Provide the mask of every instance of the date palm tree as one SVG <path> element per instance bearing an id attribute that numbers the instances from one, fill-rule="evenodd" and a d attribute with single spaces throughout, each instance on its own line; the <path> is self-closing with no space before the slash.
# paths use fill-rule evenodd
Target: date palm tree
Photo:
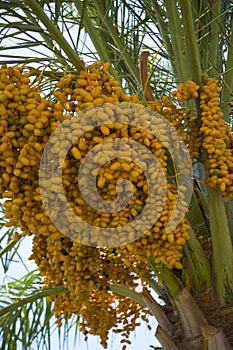
<path id="1" fill-rule="evenodd" d="M 44 96 L 51 99 L 55 84 L 65 73 L 80 72 L 84 66 L 84 62 L 90 64 L 98 60 L 112 63 L 108 71 L 121 84 L 126 94 L 136 94 L 140 101 L 152 102 L 159 99 L 162 95 L 169 96 L 179 83 L 184 83 L 192 79 L 203 90 L 203 74 L 216 79 L 221 88 L 220 105 L 226 123 L 232 128 L 233 52 L 233 8 L 230 0 L 181 0 L 175 1 L 161 0 L 102 0 L 56 0 L 52 1 L 40 0 L 2 0 L 0 7 L 0 62 L 9 65 L 22 64 L 30 72 L 32 84 L 39 84 Z M 224 202 L 222 194 L 218 185 L 214 188 L 202 185 L 199 180 L 203 175 L 203 159 L 196 158 L 194 172 L 195 178 L 191 201 L 186 215 L 190 226 L 189 237 L 183 248 L 183 270 L 169 269 L 164 265 L 158 270 L 153 259 L 148 262 L 154 277 L 140 276 L 144 286 L 143 292 L 139 293 L 118 283 L 110 283 L 108 287 L 109 292 L 129 298 L 149 310 L 156 318 L 159 324 L 156 334 L 163 350 L 194 349 L 210 350 L 215 349 L 228 350 L 233 348 L 233 206 L 231 198 Z M 6 286 L 1 286 L 2 299 L 0 313 L 0 345 L 6 349 L 15 349 L 17 342 L 21 341 L 25 349 L 29 349 L 36 337 L 44 340 L 38 347 L 49 343 L 53 303 L 45 297 L 53 295 L 57 296 L 68 291 L 64 285 L 59 285 L 52 288 L 41 289 L 42 281 L 40 273 L 35 271 L 22 279 L 9 284 L 10 292 L 5 298 Z M 2 232 L 0 257 L 4 269 L 7 270 L 7 262 L 16 255 L 21 243 L 13 237 L 16 227 L 3 231 L 6 222 L 3 218 L 1 226 Z M 183 102 L 183 108 L 195 110 L 198 128 L 201 128 L 200 94 L 194 102 Z M 30 324 L 26 323 L 27 316 L 38 307 L 44 315 L 45 325 L 41 326 L 40 319 L 34 317 Z M 153 299 L 153 290 L 160 296 L 161 303 Z M 17 321 L 21 326 L 21 333 L 17 334 Z"/>

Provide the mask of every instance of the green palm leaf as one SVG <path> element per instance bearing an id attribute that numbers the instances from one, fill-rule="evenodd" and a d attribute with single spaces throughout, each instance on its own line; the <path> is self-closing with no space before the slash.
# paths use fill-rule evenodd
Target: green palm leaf
<path id="1" fill-rule="evenodd" d="M 78 330 L 78 317 L 74 316 L 68 321 L 65 317 L 63 323 L 62 332 L 58 331 L 53 312 L 53 304 L 46 296 L 66 291 L 64 287 L 41 291 L 42 283 L 42 277 L 38 270 L 33 270 L 20 279 L 1 286 L 0 291 L 0 345 L 2 349 L 13 350 L 17 349 L 22 343 L 25 349 L 29 350 L 35 348 L 39 350 L 47 349 L 51 349 L 51 336 L 56 337 L 58 341 L 63 343 L 64 347 L 70 339 L 69 332 L 72 327 L 75 328 L 73 335 L 75 341 Z M 61 338 L 63 332 L 64 339 Z"/>

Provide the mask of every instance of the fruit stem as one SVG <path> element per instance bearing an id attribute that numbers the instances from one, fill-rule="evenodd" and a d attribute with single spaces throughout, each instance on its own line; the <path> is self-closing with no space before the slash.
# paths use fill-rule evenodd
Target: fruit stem
<path id="1" fill-rule="evenodd" d="M 105 44 L 104 40 L 100 40 L 100 34 L 93 25 L 92 22 L 88 16 L 87 10 L 84 6 L 85 2 L 82 2 L 78 0 L 74 0 L 74 4 L 79 12 L 84 25 L 86 30 L 88 33 L 95 48 L 99 55 L 102 62 L 108 62 L 112 61 L 108 54 L 107 48 Z M 113 76 L 118 80 L 119 78 L 117 72 L 110 65 L 109 72 L 112 76 Z"/>
<path id="2" fill-rule="evenodd" d="M 140 294 L 134 291 L 122 286 L 118 285 L 110 284 L 110 291 L 117 294 L 127 297 L 128 297 L 135 301 L 144 306 L 146 306 L 145 302 L 143 300 L 143 296 Z"/>
<path id="3" fill-rule="evenodd" d="M 211 234 L 212 238 L 213 256 L 213 266 L 214 280 L 216 292 L 219 300 L 220 305 L 224 305 L 230 297 L 231 299 L 233 295 L 233 252 L 231 238 L 224 204 L 222 196 L 219 188 L 215 189 L 208 188 L 209 214 Z"/>
<path id="4" fill-rule="evenodd" d="M 127 46 L 125 44 L 120 38 L 116 28 L 113 25 L 113 24 L 108 16 L 108 15 L 102 5 L 102 2 L 98 0 L 92 0 L 95 5 L 99 16 L 102 20 L 116 47 L 119 53 L 122 57 L 129 71 L 132 75 L 134 79 L 136 84 L 141 85 L 139 71 L 137 66 L 129 54 Z"/>
<path id="5" fill-rule="evenodd" d="M 189 69 L 191 64 L 187 60 L 187 49 L 183 31 L 181 24 L 182 24 L 178 7 L 175 1 L 165 0 L 165 4 L 169 21 L 169 35 L 171 35 L 171 40 L 173 52 L 173 57 L 171 57 L 171 61 L 172 61 L 176 71 L 179 82 L 184 82 L 190 79 L 190 73 Z"/>
<path id="6" fill-rule="evenodd" d="M 161 279 L 164 286 L 168 295 L 171 300 L 180 292 L 181 288 L 175 276 L 171 270 L 167 268 L 164 264 L 160 267 L 159 268 L 155 266 L 154 259 L 155 258 L 151 258 L 149 264 L 150 266 L 154 272 L 155 272 L 159 279 Z"/>
<path id="7" fill-rule="evenodd" d="M 188 267 L 191 277 L 192 282 L 192 286 L 195 290 L 199 292 L 211 287 L 212 282 L 211 273 L 211 267 L 209 262 L 203 250 L 192 229 L 190 229 L 189 232 L 190 239 L 185 243 L 184 250 L 186 257 L 188 261 Z"/>
<path id="8" fill-rule="evenodd" d="M 183 18 L 183 22 L 185 37 L 186 38 L 187 52 L 192 78 L 198 85 L 201 85 L 202 79 L 202 73 L 200 57 L 198 42 L 195 32 L 193 16 L 192 15 L 192 7 L 189 0 L 180 0 Z"/>

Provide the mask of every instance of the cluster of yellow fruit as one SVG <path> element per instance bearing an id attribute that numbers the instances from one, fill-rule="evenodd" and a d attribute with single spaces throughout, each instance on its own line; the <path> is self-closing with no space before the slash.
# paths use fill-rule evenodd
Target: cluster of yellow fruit
<path id="1" fill-rule="evenodd" d="M 148 314 L 148 310 L 130 299 L 112 293 L 109 287 L 111 283 L 123 286 L 128 288 L 134 290 L 138 287 L 138 281 L 132 273 L 132 269 L 125 266 L 121 258 L 114 249 L 110 250 L 98 249 L 79 244 L 56 232 L 56 235 L 35 235 L 33 242 L 33 253 L 31 257 L 36 262 L 45 278 L 44 283 L 45 287 L 54 287 L 59 285 L 63 285 L 67 288 L 69 292 L 50 297 L 51 300 L 55 302 L 54 311 L 59 326 L 61 323 L 61 317 L 64 315 L 68 317 L 75 314 L 80 316 L 80 330 L 86 335 L 91 334 L 100 336 L 103 347 L 107 347 L 108 334 L 111 329 L 116 333 L 120 333 L 127 345 L 130 331 L 134 330 L 141 318 L 147 320 Z"/>
<path id="2" fill-rule="evenodd" d="M 229 124 L 223 120 L 223 114 L 220 107 L 219 94 L 221 90 L 218 86 L 218 82 L 216 79 L 205 76 L 203 78 L 203 88 L 200 94 L 200 102 L 202 126 L 200 130 L 202 134 L 202 145 L 205 152 L 203 153 L 206 177 L 203 184 L 213 187 L 219 186 L 226 202 L 233 194 L 233 136 Z"/>
<path id="3" fill-rule="evenodd" d="M 145 113 L 144 106 L 138 104 L 136 109 L 131 108 L 127 110 L 127 102 L 134 104 L 138 101 L 136 96 L 126 96 L 117 82 L 107 72 L 109 65 L 98 62 L 78 73 L 64 75 L 57 83 L 53 101 L 41 97 L 38 88 L 31 86 L 29 73 L 24 73 L 22 67 L 10 67 L 2 66 L 0 70 L 0 111 L 1 115 L 0 136 L 0 196 L 5 199 L 5 215 L 9 220 L 7 226 L 20 225 L 24 235 L 34 234 L 32 256 L 45 278 L 45 287 L 66 286 L 68 292 L 53 298 L 57 317 L 74 313 L 81 315 L 81 328 L 85 334 L 89 333 L 100 335 L 103 346 L 107 346 L 108 333 L 110 329 L 121 333 L 127 344 L 129 334 L 138 324 L 137 319 L 141 317 L 146 319 L 148 311 L 129 298 L 113 296 L 109 288 L 110 283 L 121 285 L 133 290 L 139 285 L 134 278 L 142 277 L 143 273 L 149 273 L 148 261 L 153 256 L 158 266 L 165 263 L 170 269 L 181 268 L 182 247 L 188 238 L 188 225 L 184 218 L 172 232 L 166 232 L 166 226 L 174 210 L 178 195 L 178 190 L 174 179 L 167 184 L 165 203 L 161 203 L 162 177 L 166 177 L 167 165 L 166 144 L 168 140 L 168 130 L 164 129 L 162 119 L 154 119 L 155 125 L 159 128 L 162 139 L 158 140 L 154 135 L 133 123 L 137 120 L 142 120 Z M 117 198 L 116 186 L 120 179 L 129 179 L 133 185 L 134 192 L 131 202 L 119 212 L 111 213 L 95 210 L 86 204 L 79 190 L 78 171 L 86 154 L 95 146 L 116 138 L 128 139 L 144 145 L 159 161 L 162 173 L 153 173 L 158 180 L 154 189 L 154 209 L 158 208 L 161 213 L 154 225 L 140 238 L 136 229 L 125 234 L 123 227 L 137 218 L 145 206 L 148 195 L 148 182 L 140 166 L 129 160 L 132 150 L 125 148 L 125 153 L 117 159 L 111 159 L 111 150 L 101 149 L 100 156 L 106 153 L 110 157 L 99 170 L 96 177 L 97 188 L 100 195 L 105 201 L 113 201 Z M 48 216 L 42 201 L 40 185 L 49 189 L 50 196 L 46 199 L 52 207 L 63 208 L 64 201 L 68 202 L 71 210 L 83 220 L 96 227 L 103 228 L 117 228 L 119 232 L 119 245 L 115 248 L 94 248 L 99 245 L 103 246 L 107 237 L 95 239 L 83 231 L 78 242 L 62 234 Z M 39 180 L 39 171 L 42 154 L 51 135 L 62 123 L 63 131 L 54 142 L 52 150 L 46 156 L 48 163 L 56 155 L 64 158 L 62 176 L 62 181 L 65 196 L 61 193 L 55 168 L 53 177 Z M 117 124 L 107 123 L 85 130 L 90 117 L 90 126 L 95 119 L 104 122 L 109 115 L 119 112 Z M 63 211 L 64 230 L 72 231 L 75 227 L 69 212 Z M 72 133 L 78 137 L 67 153 L 67 141 Z M 178 211 L 187 206 L 183 198 L 176 209 Z M 74 120 L 71 130 L 65 122 L 70 118 Z M 142 153 L 139 158 L 147 162 L 147 154 Z M 125 114 L 115 104 L 120 102 Z M 149 212 L 148 220 L 150 220 L 153 212 Z M 138 226 L 138 232 L 145 230 Z M 130 316 L 130 322 L 125 321 Z"/>
<path id="4" fill-rule="evenodd" d="M 200 87 L 200 86 L 195 83 L 195 82 L 191 80 L 187 81 L 188 82 L 178 84 L 177 89 L 177 90 L 172 92 L 171 95 L 176 96 L 179 102 L 180 101 L 192 99 L 194 99 L 198 97 L 198 91 Z"/>
<path id="5" fill-rule="evenodd" d="M 41 98 L 36 88 L 30 86 L 29 73 L 23 73 L 21 67 L 9 67 L 3 66 L 0 71 L 0 107 L 1 115 L 0 138 L 0 149 L 1 153 L 0 158 L 0 196 L 7 199 L 4 204 L 6 210 L 5 214 L 6 218 L 10 219 L 7 225 L 10 226 L 19 224 L 25 233 L 34 232 L 37 226 L 37 221 L 36 216 L 37 212 L 42 212 L 40 191 L 38 177 L 38 170 L 41 157 L 42 151 L 53 129 L 55 120 L 53 116 L 52 109 L 53 103 Z"/>
<path id="6" fill-rule="evenodd" d="M 160 131 L 161 141 L 142 128 L 135 126 L 137 119 L 142 120 L 145 113 L 143 105 L 136 105 L 135 111 L 131 104 L 131 111 L 124 109 L 124 105 L 116 106 L 111 102 L 125 101 L 135 103 L 137 98 L 124 95 L 119 85 L 112 77 L 105 73 L 105 66 L 100 70 L 99 63 L 93 65 L 90 72 L 82 71 L 77 80 L 73 76 L 74 84 L 69 79 L 69 89 L 68 91 L 63 78 L 56 84 L 59 90 L 53 94 L 60 99 L 58 104 L 64 109 L 64 104 L 72 102 L 72 109 L 67 110 L 67 114 L 78 112 L 84 108 L 89 107 L 87 111 L 81 117 L 79 124 L 74 123 L 72 130 L 77 129 L 82 135 L 74 145 L 67 157 L 66 168 L 63 173 L 63 183 L 67 183 L 66 195 L 70 203 L 75 203 L 74 211 L 92 225 L 103 227 L 119 227 L 119 242 L 121 246 L 121 256 L 124 255 L 122 249 L 125 251 L 126 261 L 128 261 L 129 252 L 134 265 L 140 264 L 141 260 L 146 261 L 151 256 L 156 256 L 159 262 L 167 264 L 170 268 L 183 266 L 179 261 L 182 254 L 182 246 L 188 238 L 187 225 L 184 219 L 180 225 L 170 236 L 166 233 L 166 225 L 173 210 L 177 199 L 177 192 L 173 185 L 167 184 L 167 200 L 160 218 L 153 228 L 147 232 L 141 240 L 125 245 L 124 242 L 130 242 L 137 237 L 137 227 L 125 237 L 124 230 L 121 235 L 121 226 L 126 224 L 139 215 L 146 201 L 148 185 L 141 169 L 134 163 L 126 159 L 131 156 L 130 149 L 125 150 L 125 158 L 120 158 L 116 160 L 107 161 L 97 174 L 97 186 L 102 198 L 109 202 L 116 198 L 116 185 L 121 179 L 128 178 L 133 184 L 135 189 L 131 204 L 123 210 L 112 215 L 93 210 L 82 200 L 75 184 L 78 184 L 77 169 L 84 158 L 85 154 L 98 144 L 117 138 L 127 138 L 138 142 L 148 147 L 159 161 L 163 172 L 162 176 L 166 176 L 166 149 L 163 145 L 169 139 L 167 135 L 168 130 L 164 128 L 162 120 L 155 118 L 154 123 Z M 82 117 L 85 125 L 93 125 L 94 120 L 105 121 L 113 112 L 118 113 L 118 122 L 113 125 L 107 123 L 95 128 L 92 133 L 87 132 L 83 134 Z M 159 207 L 161 200 L 162 183 L 157 172 L 152 175 L 158 179 L 155 191 L 154 205 Z M 111 156 L 112 150 L 102 149 L 94 160 L 98 161 L 102 154 Z M 86 234 L 81 240 L 83 244 L 94 244 L 94 242 L 89 242 Z M 140 154 L 140 159 L 146 161 L 147 154 Z M 59 143 L 60 150 L 62 154 L 62 139 Z M 102 236 L 103 242 L 107 240 L 107 237 Z M 67 136 L 72 131 L 67 128 Z M 97 103 L 99 108 L 92 109 Z M 179 205 L 186 206 L 184 201 Z"/>
<path id="7" fill-rule="evenodd" d="M 200 105 L 201 115 L 200 121 L 198 121 L 198 116 L 194 114 L 189 118 L 186 114 L 181 122 L 183 130 L 184 137 L 189 147 L 192 158 L 200 158 L 205 168 L 205 179 L 201 181 L 204 185 L 215 188 L 218 184 L 225 201 L 232 197 L 233 193 L 233 136 L 229 124 L 223 120 L 223 114 L 220 107 L 220 100 L 219 95 L 221 90 L 216 79 L 204 75 L 202 89 L 199 94 L 200 98 Z M 192 81 L 183 84 L 179 84 L 178 90 L 172 93 L 179 101 L 198 97 L 197 92 L 200 87 Z"/>

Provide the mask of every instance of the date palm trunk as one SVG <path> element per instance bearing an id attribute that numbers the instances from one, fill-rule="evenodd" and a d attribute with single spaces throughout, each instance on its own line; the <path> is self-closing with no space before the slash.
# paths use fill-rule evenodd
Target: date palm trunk
<path id="1" fill-rule="evenodd" d="M 218 309 L 216 309 L 215 300 L 213 293 L 213 290 L 209 289 L 204 294 L 193 296 L 186 287 L 173 299 L 174 306 L 169 309 L 167 304 L 163 314 L 167 317 L 167 321 L 159 321 L 158 312 L 156 315 L 159 325 L 157 328 L 155 335 L 162 346 L 162 350 L 183 350 L 187 349 L 194 350 L 218 350 L 216 349 L 231 350 L 233 347 L 233 342 L 232 329 L 233 329 L 232 314 L 233 310 L 229 311 L 229 307 Z M 146 296 L 150 301 L 146 302 L 148 306 L 152 303 L 151 296 Z"/>

